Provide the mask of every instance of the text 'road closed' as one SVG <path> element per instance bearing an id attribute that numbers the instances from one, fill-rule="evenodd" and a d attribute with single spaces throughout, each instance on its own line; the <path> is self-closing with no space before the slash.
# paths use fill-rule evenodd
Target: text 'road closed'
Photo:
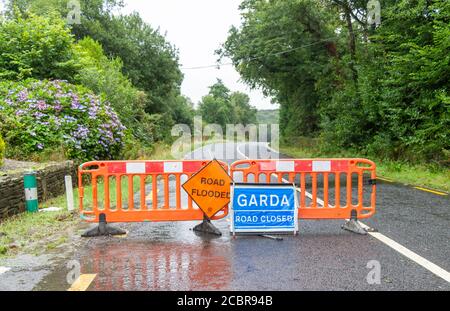
<path id="1" fill-rule="evenodd" d="M 238 232 L 252 232 L 256 233 L 263 232 L 298 232 L 298 216 L 296 192 L 295 188 L 291 185 L 280 184 L 270 185 L 258 185 L 234 184 L 232 194 L 232 221 L 231 230 L 233 233 Z"/>

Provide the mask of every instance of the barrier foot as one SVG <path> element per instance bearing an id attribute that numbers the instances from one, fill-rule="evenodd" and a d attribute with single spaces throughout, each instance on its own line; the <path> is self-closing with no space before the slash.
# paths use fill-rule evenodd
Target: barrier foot
<path id="1" fill-rule="evenodd" d="M 262 237 L 278 241 L 283 241 L 283 239 L 284 238 L 275 236 L 263 234 L 259 236 L 261 236 Z"/>
<path id="2" fill-rule="evenodd" d="M 210 220 L 206 217 L 204 217 L 203 222 L 197 225 L 192 229 L 195 231 L 201 233 L 211 234 L 214 235 L 221 236 L 222 234 L 220 230 L 212 224 Z"/>
<path id="3" fill-rule="evenodd" d="M 352 210 L 351 213 L 351 217 L 342 227 L 342 229 L 355 233 L 363 235 L 365 235 L 368 233 L 367 232 L 361 225 L 358 221 L 357 216 L 357 212 L 356 210 Z"/>
<path id="4" fill-rule="evenodd" d="M 114 227 L 108 224 L 106 220 L 106 215 L 102 213 L 102 214 L 99 215 L 99 224 L 93 228 L 89 229 L 80 236 L 85 237 L 93 237 L 102 236 L 119 235 L 123 235 L 127 232 L 119 228 Z"/>

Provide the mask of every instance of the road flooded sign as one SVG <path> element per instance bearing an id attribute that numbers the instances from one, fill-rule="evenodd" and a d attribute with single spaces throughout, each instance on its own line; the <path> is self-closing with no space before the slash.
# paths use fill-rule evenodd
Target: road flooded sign
<path id="1" fill-rule="evenodd" d="M 183 188 L 209 219 L 212 217 L 218 212 L 224 208 L 230 201 L 230 186 L 233 181 L 226 171 L 217 160 L 213 160 L 205 166 L 182 185 Z"/>
<path id="2" fill-rule="evenodd" d="M 295 186 L 288 184 L 254 184 L 236 183 L 232 186 L 231 193 L 231 233 L 260 233 L 293 232 L 294 234 L 298 232 L 298 204 Z"/>

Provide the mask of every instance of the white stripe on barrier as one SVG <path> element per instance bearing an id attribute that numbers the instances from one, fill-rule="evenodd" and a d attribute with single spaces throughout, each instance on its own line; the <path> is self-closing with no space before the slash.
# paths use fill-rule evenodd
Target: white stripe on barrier
<path id="1" fill-rule="evenodd" d="M 129 174 L 141 174 L 145 173 L 145 163 L 126 163 L 126 173 Z"/>
<path id="2" fill-rule="evenodd" d="M 331 161 L 313 161 L 312 164 L 312 171 L 315 172 L 327 172 L 331 171 Z"/>
<path id="3" fill-rule="evenodd" d="M 37 188 L 25 188 L 25 197 L 26 201 L 32 200 L 36 200 L 38 199 Z"/>
<path id="4" fill-rule="evenodd" d="M 182 173 L 183 171 L 183 162 L 164 162 L 164 173 Z"/>
<path id="5" fill-rule="evenodd" d="M 276 164 L 276 170 L 279 172 L 294 172 L 295 168 L 295 162 L 293 161 L 277 161 Z"/>

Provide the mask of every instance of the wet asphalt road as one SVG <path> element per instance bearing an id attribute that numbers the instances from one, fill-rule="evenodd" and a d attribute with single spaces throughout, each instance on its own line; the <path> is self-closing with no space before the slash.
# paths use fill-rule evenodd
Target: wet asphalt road
<path id="1" fill-rule="evenodd" d="M 299 236 L 284 236 L 283 242 L 260 237 L 230 237 L 227 218 L 213 222 L 224 234 L 219 238 L 196 235 L 191 229 L 198 222 L 147 223 L 117 224 L 128 231 L 127 237 L 104 237 L 78 240 L 49 263 L 44 257 L 40 265 L 33 259 L 35 266 L 14 266 L 14 261 L 10 262 L 12 270 L 0 275 L 0 289 L 66 290 L 70 287 L 66 277 L 71 270 L 66 265 L 71 259 L 79 262 L 82 274 L 97 274 L 87 290 L 371 290 L 450 290 L 449 283 L 370 235 L 363 236 L 341 230 L 342 221 L 328 220 L 313 221 L 299 220 Z M 377 188 L 377 212 L 374 217 L 362 222 L 379 230 L 383 234 L 446 270 L 450 272 L 450 196 L 441 196 L 398 184 L 379 182 Z M 272 155 L 263 144 L 239 144 L 231 147 L 236 152 L 229 163 L 247 156 L 265 158 Z M 215 144 L 199 149 L 185 157 L 199 159 L 223 158 L 223 144 Z M 381 266 L 381 284 L 368 284 L 366 277 L 371 270 L 366 266 L 370 260 L 377 260 Z M 25 281 L 19 282 L 20 274 Z"/>

